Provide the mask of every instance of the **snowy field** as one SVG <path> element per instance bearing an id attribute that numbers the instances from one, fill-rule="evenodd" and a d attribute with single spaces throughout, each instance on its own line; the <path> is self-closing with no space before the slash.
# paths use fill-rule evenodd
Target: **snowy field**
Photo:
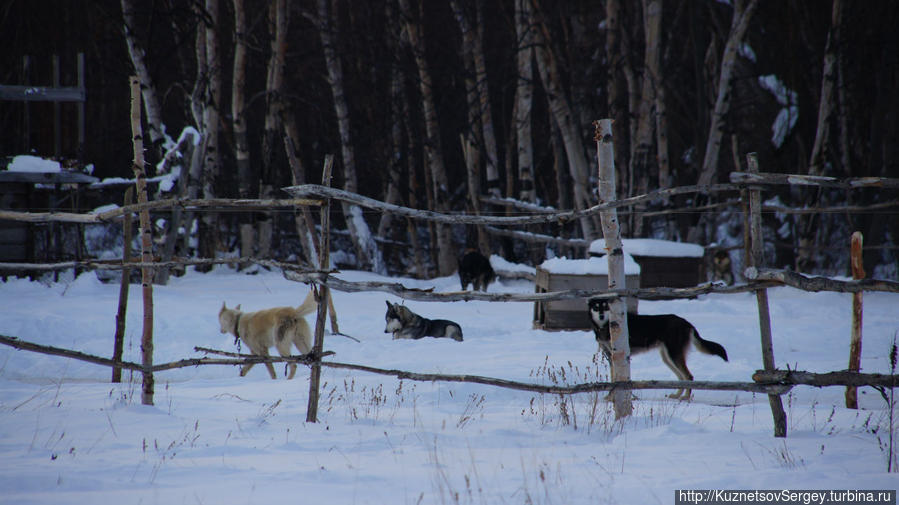
<path id="1" fill-rule="evenodd" d="M 305 423 L 309 373 L 302 365 L 295 380 L 271 380 L 262 365 L 241 379 L 235 366 L 195 367 L 157 373 L 155 406 L 140 405 L 140 375 L 124 374 L 126 382 L 112 385 L 107 367 L 0 346 L 0 503 L 215 504 L 274 503 L 397 504 L 635 504 L 674 503 L 674 489 L 897 489 L 898 477 L 887 472 L 890 431 L 888 404 L 875 389 L 859 390 L 860 410 L 843 409 L 844 388 L 797 387 L 782 399 L 788 416 L 788 438 L 775 440 L 767 397 L 748 393 L 696 391 L 690 404 L 664 398 L 669 391 L 638 391 L 634 416 L 619 424 L 601 395 L 584 394 L 567 398 L 506 390 L 484 385 L 401 381 L 385 376 L 324 368 L 319 423 Z M 337 353 L 328 360 L 421 372 L 471 374 L 546 384 L 568 384 L 608 378 L 608 367 L 597 358 L 591 332 L 545 332 L 532 329 L 532 303 L 405 303 L 422 316 L 456 320 L 464 329 L 465 342 L 446 340 L 394 341 L 384 332 L 384 300 L 401 301 L 385 293 L 333 293 L 341 331 L 361 341 L 327 334 L 324 347 Z M 191 273 L 155 289 L 155 363 L 200 356 L 195 345 L 236 351 L 232 336 L 220 334 L 216 315 L 224 300 L 250 310 L 300 303 L 309 288 L 271 272 L 243 276 L 223 267 L 207 275 Z M 88 274 L 49 285 L 19 279 L 0 283 L 0 335 L 111 357 L 119 287 Z M 780 366 L 820 372 L 847 368 L 851 298 L 843 293 L 807 294 L 788 288 L 770 290 L 776 360 Z M 691 301 L 640 302 L 641 313 L 678 313 L 693 322 L 704 337 L 725 345 L 731 362 L 693 352 L 689 364 L 697 380 L 748 381 L 761 362 L 754 295 L 707 295 Z M 888 353 L 899 328 L 899 295 L 865 295 L 863 372 L 890 373 Z M 131 286 L 125 360 L 140 362 L 141 288 Z M 391 281 L 448 292 L 460 289 L 456 276 L 431 280 L 387 279 L 363 272 L 343 272 L 343 279 Z M 654 352 L 632 358 L 634 379 L 675 379 Z M 492 284 L 490 292 L 533 292 L 533 283 L 512 281 Z"/>

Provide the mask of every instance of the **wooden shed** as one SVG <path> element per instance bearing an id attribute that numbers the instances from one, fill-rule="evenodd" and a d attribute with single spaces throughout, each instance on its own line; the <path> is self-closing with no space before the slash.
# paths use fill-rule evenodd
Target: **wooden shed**
<path id="1" fill-rule="evenodd" d="M 535 288 L 537 293 L 578 289 L 605 291 L 608 286 L 608 265 L 605 257 L 592 257 L 587 259 L 576 259 L 556 258 L 548 260 L 536 268 L 536 277 Z M 574 299 L 543 302 L 539 301 L 534 303 L 534 328 L 548 330 L 587 330 L 592 328 L 587 310 L 587 298 Z M 625 283 L 627 288 L 639 288 L 641 283 L 640 267 L 631 256 L 625 253 Z M 637 312 L 637 298 L 627 298 L 628 312 Z"/>
<path id="2" fill-rule="evenodd" d="M 23 155 L 15 157 L 7 170 L 0 170 L 0 209 L 23 212 L 31 210 L 54 211 L 63 208 L 78 209 L 78 198 L 81 188 L 98 180 L 94 177 L 81 173 L 63 170 L 56 161 L 45 160 L 32 156 Z M 59 223 L 35 224 L 18 221 L 0 219 L 0 262 L 34 262 L 38 259 L 62 259 L 63 240 L 57 233 L 63 228 Z M 38 233 L 46 234 L 46 239 L 42 242 L 49 250 L 37 251 L 35 245 L 38 241 L 36 237 Z M 75 250 L 74 257 L 79 258 L 80 250 Z"/>
<path id="3" fill-rule="evenodd" d="M 631 255 L 640 266 L 640 285 L 645 288 L 664 287 L 671 287 L 678 288 L 695 286 L 706 281 L 705 252 L 703 247 L 696 244 L 654 239 L 622 239 L 624 252 Z M 599 239 L 592 242 L 588 250 L 590 257 L 603 257 L 606 253 L 604 239 Z"/>

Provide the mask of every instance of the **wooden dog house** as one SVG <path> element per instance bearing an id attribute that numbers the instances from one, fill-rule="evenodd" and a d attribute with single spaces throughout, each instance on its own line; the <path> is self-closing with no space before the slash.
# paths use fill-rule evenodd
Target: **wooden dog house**
<path id="1" fill-rule="evenodd" d="M 705 250 L 701 245 L 656 239 L 622 239 L 624 252 L 631 255 L 640 267 L 640 285 L 645 288 L 662 287 L 671 287 L 678 288 L 695 286 L 706 281 Z M 592 242 L 587 253 L 592 257 L 603 257 L 606 253 L 604 239 L 599 239 Z"/>
<path id="2" fill-rule="evenodd" d="M 577 259 L 555 258 L 546 261 L 536 268 L 536 277 L 535 288 L 537 293 L 578 289 L 604 291 L 608 286 L 608 265 L 605 257 L 592 257 L 587 259 Z M 535 302 L 533 327 L 538 329 L 551 330 L 591 330 L 586 298 L 573 299 L 542 302 Z M 641 268 L 630 255 L 625 252 L 625 280 L 626 288 L 639 288 L 641 283 Z M 628 312 L 637 312 L 637 298 L 627 298 Z"/>

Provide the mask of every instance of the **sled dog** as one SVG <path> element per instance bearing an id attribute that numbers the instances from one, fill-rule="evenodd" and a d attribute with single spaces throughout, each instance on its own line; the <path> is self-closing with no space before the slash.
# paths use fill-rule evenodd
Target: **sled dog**
<path id="1" fill-rule="evenodd" d="M 474 290 L 486 291 L 489 284 L 495 280 L 496 275 L 490 263 L 489 259 L 479 252 L 473 249 L 469 249 L 458 261 L 458 273 L 462 290 L 466 290 L 468 285 L 471 284 Z"/>
<path id="2" fill-rule="evenodd" d="M 441 338 L 451 338 L 457 341 L 463 341 L 462 328 L 456 323 L 448 320 L 438 319 L 431 320 L 415 314 L 411 310 L 404 306 L 386 301 L 387 309 L 385 316 L 386 324 L 384 333 L 393 333 L 393 339 L 420 339 L 427 336 Z"/>
<path id="3" fill-rule="evenodd" d="M 702 339 L 694 326 L 686 320 L 674 314 L 658 315 L 642 315 L 628 312 L 627 322 L 631 355 L 638 354 L 658 347 L 663 361 L 681 381 L 693 381 L 693 376 L 687 367 L 686 356 L 691 340 L 697 349 L 704 353 L 717 355 L 726 361 L 729 361 L 724 347 L 717 343 Z M 589 314 L 599 348 L 611 363 L 611 347 L 609 325 L 610 317 L 608 300 L 595 298 L 588 301 Z M 688 388 L 684 394 L 683 388 L 668 396 L 672 398 L 689 400 L 693 391 Z"/>
<path id="4" fill-rule="evenodd" d="M 238 339 L 247 345 L 253 354 L 265 357 L 269 356 L 269 348 L 275 346 L 282 357 L 291 356 L 291 346 L 296 347 L 302 355 L 312 350 L 312 333 L 304 316 L 316 310 L 317 304 L 312 290 L 299 307 L 280 307 L 251 312 L 240 312 L 240 304 L 233 308 L 227 308 L 224 301 L 219 313 L 220 333 L 232 333 L 235 337 L 235 343 Z M 240 376 L 245 376 L 255 364 L 251 363 L 241 367 Z M 276 379 L 276 374 L 272 363 L 265 363 L 272 379 Z M 292 379 L 296 372 L 296 363 L 290 363 L 288 379 Z"/>
<path id="5" fill-rule="evenodd" d="M 732 271 L 732 262 L 728 253 L 726 250 L 721 249 L 715 252 L 712 258 L 712 281 L 722 281 L 728 285 L 734 285 L 734 277 Z"/>

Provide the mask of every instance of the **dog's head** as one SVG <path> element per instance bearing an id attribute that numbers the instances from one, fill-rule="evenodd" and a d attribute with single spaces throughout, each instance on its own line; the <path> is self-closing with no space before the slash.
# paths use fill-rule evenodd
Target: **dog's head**
<path id="1" fill-rule="evenodd" d="M 391 333 L 402 330 L 409 318 L 410 310 L 404 306 L 397 304 L 392 304 L 388 301 L 384 301 L 387 305 L 387 310 L 385 316 L 386 325 L 384 332 L 387 333 Z"/>
<path id="2" fill-rule="evenodd" d="M 240 309 L 240 305 L 238 305 L 233 309 L 227 308 L 224 301 L 219 313 L 220 330 L 223 334 L 231 332 L 234 328 Z"/>
<path id="3" fill-rule="evenodd" d="M 596 327 L 601 327 L 608 323 L 610 317 L 609 314 L 610 308 L 608 299 L 598 298 L 593 298 L 588 301 L 588 309 L 591 320 Z"/>

